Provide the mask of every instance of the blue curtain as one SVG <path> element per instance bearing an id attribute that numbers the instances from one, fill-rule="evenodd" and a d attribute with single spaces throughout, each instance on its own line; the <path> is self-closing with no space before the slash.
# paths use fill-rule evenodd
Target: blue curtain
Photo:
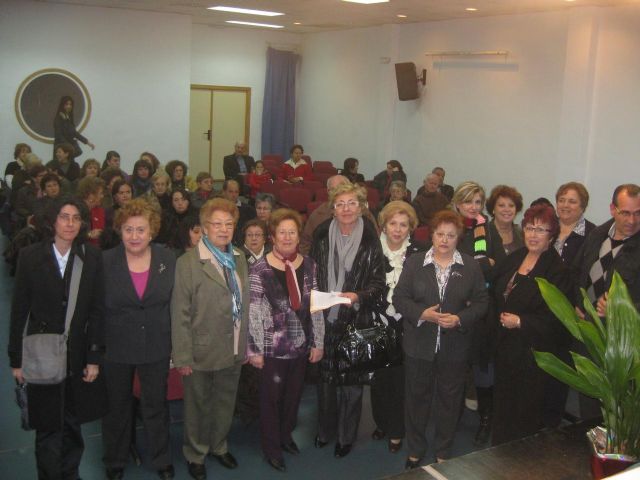
<path id="1" fill-rule="evenodd" d="M 261 150 L 262 154 L 282 154 L 285 160 L 289 158 L 289 149 L 294 143 L 295 113 L 295 81 L 297 64 L 300 56 L 292 52 L 267 48 L 267 63 L 262 120 L 262 133 Z"/>

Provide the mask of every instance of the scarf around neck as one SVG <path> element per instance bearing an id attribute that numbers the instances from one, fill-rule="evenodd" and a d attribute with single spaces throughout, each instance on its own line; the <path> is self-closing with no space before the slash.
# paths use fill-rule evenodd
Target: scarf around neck
<path id="1" fill-rule="evenodd" d="M 239 286 L 235 275 L 236 269 L 236 265 L 233 248 L 231 244 L 228 245 L 228 252 L 224 252 L 213 245 L 205 235 L 202 238 L 203 243 L 222 267 L 227 285 L 232 295 L 233 307 L 233 319 L 234 327 L 238 326 L 240 321 L 242 308 L 242 298 Z"/>
<path id="2" fill-rule="evenodd" d="M 332 219 L 329 229 L 328 284 L 329 291 L 334 292 L 341 292 L 344 285 L 345 277 L 347 272 L 351 271 L 357 252 L 361 242 L 364 228 L 363 218 L 359 216 L 353 229 L 349 236 L 342 236 L 338 223 L 336 219 Z M 338 311 L 341 305 L 335 305 L 329 310 L 328 321 L 333 322 L 337 319 Z"/>
<path id="3" fill-rule="evenodd" d="M 297 257 L 297 250 L 290 256 L 286 257 L 278 251 L 274 244 L 272 251 L 275 257 L 282 261 L 285 265 L 286 282 L 290 303 L 293 310 L 299 310 L 301 305 L 301 296 L 298 282 L 293 263 Z"/>
<path id="4" fill-rule="evenodd" d="M 408 235 L 399 249 L 393 252 L 388 246 L 386 233 L 382 232 L 380 236 L 381 243 L 383 252 L 389 263 L 392 268 L 391 271 L 386 272 L 386 284 L 389 289 L 386 299 L 389 305 L 386 312 L 388 315 L 395 316 L 396 312 L 392 302 L 393 294 L 403 268 L 405 258 L 407 249 L 410 244 L 409 236 Z"/>

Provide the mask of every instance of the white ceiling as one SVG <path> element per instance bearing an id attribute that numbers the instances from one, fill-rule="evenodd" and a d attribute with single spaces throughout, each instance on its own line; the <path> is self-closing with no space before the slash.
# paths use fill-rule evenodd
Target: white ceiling
<path id="1" fill-rule="evenodd" d="M 640 0 L 424 0 L 391 0 L 387 3 L 368 5 L 349 3 L 338 0 L 38 0 L 43 2 L 127 9 L 182 14 L 191 16 L 193 23 L 238 28 L 257 28 L 255 27 L 231 27 L 225 20 L 236 20 L 285 25 L 284 31 L 295 33 L 308 33 L 332 30 L 340 30 L 388 24 L 435 21 L 482 16 L 493 16 L 556 10 L 588 6 L 610 6 L 636 3 L 640 3 Z M 282 12 L 284 16 L 266 17 L 210 11 L 206 7 L 218 5 L 230 6 Z M 465 11 L 466 7 L 474 7 L 478 10 L 474 12 Z M 398 18 L 397 14 L 405 14 L 408 18 Z M 300 25 L 293 24 L 300 21 Z"/>

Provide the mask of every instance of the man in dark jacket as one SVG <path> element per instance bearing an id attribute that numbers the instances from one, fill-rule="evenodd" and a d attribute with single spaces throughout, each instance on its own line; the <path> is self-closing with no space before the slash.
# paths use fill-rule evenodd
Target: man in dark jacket
<path id="1" fill-rule="evenodd" d="M 247 154 L 247 148 L 245 142 L 236 142 L 234 149 L 234 153 L 224 157 L 223 164 L 223 170 L 226 180 L 232 179 L 238 181 L 241 187 L 241 192 L 247 196 L 249 187 L 245 182 L 245 178 L 252 171 L 255 166 L 255 162 L 253 157 Z"/>

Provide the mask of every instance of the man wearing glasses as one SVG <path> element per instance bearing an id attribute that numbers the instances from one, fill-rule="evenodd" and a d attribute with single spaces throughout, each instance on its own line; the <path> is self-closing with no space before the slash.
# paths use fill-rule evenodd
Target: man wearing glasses
<path id="1" fill-rule="evenodd" d="M 611 283 L 614 270 L 618 272 L 628 287 L 629 293 L 637 308 L 640 304 L 640 186 L 633 184 L 622 184 L 615 189 L 610 207 L 612 219 L 594 229 L 587 237 L 573 264 L 575 271 L 579 273 L 577 287 L 584 288 L 600 316 L 604 317 L 606 313 L 607 295 Z M 581 417 L 588 418 L 598 416 L 600 412 L 596 401 L 589 402 L 585 397 L 580 399 Z M 578 310 L 582 313 L 582 295 L 578 292 L 576 297 Z"/>

